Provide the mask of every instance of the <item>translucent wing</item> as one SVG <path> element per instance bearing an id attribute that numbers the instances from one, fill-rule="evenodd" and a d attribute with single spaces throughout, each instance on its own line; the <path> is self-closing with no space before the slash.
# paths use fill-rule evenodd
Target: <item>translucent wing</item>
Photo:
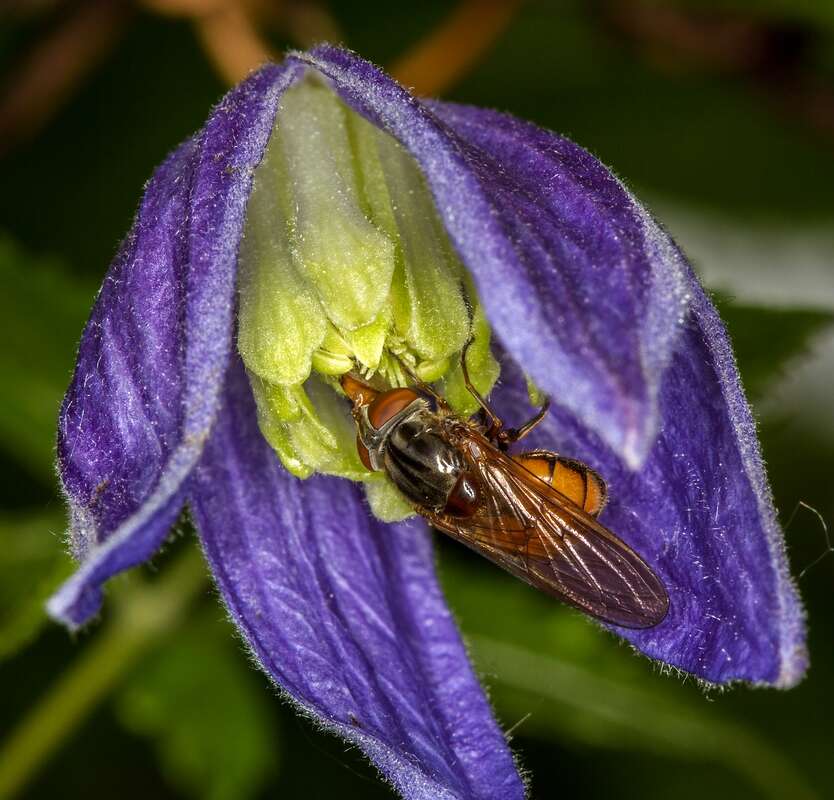
<path id="1" fill-rule="evenodd" d="M 600 620 L 628 628 L 644 628 L 656 625 L 666 616 L 669 602 L 665 587 L 649 566 L 628 546 L 567 498 L 493 446 L 471 426 L 456 426 L 453 435 L 458 441 L 480 483 L 481 501 L 475 515 L 464 519 L 425 510 L 421 512 L 432 524 L 531 585 L 563 600 Z"/>

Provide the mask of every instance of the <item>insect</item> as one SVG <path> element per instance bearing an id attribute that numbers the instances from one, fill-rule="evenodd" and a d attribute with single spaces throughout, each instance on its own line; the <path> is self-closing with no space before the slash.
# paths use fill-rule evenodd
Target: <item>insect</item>
<path id="1" fill-rule="evenodd" d="M 522 427 L 508 430 L 472 384 L 466 368 L 464 348 L 462 366 L 466 386 L 482 408 L 479 417 L 466 420 L 456 415 L 443 397 L 406 369 L 416 384 L 412 387 L 377 389 L 348 372 L 340 384 L 353 405 L 352 413 L 357 426 L 357 446 L 361 460 L 369 470 L 382 470 L 419 514 L 434 526 L 531 585 L 603 621 L 628 628 L 649 628 L 663 621 L 670 605 L 664 585 L 642 558 L 596 519 L 606 501 L 606 483 L 585 464 L 542 449 L 510 456 L 508 446 L 522 439 L 546 417 L 548 402 Z"/>

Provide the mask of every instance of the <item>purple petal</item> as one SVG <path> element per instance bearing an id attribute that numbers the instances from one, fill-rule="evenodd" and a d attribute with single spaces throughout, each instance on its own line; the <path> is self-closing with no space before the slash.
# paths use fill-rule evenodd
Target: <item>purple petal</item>
<path id="1" fill-rule="evenodd" d="M 406 798 L 498 798 L 523 796 L 523 787 L 472 670 L 434 577 L 430 543 L 419 522 L 387 527 L 370 518 L 356 485 L 320 477 L 301 483 L 284 472 L 257 427 L 250 389 L 232 349 L 236 257 L 253 170 L 261 160 L 282 91 L 309 65 L 316 65 L 354 108 L 400 140 L 422 166 L 454 245 L 475 278 L 496 333 L 508 351 L 561 405 L 538 433 L 539 443 L 586 459 L 609 479 L 612 499 L 603 520 L 652 563 L 670 589 L 670 618 L 653 630 L 619 632 L 648 654 L 720 683 L 737 678 L 790 686 L 804 670 L 802 613 L 790 580 L 751 420 L 721 324 L 671 241 L 602 165 L 568 141 L 495 113 L 417 101 L 369 64 L 345 52 L 325 48 L 254 75 L 216 108 L 202 132 L 165 162 L 149 185 L 134 227 L 110 272 L 82 341 L 77 369 L 61 413 L 59 464 L 74 518 L 75 550 L 84 565 L 49 605 L 52 614 L 75 626 L 96 611 L 105 578 L 152 555 L 185 501 L 189 501 L 226 604 L 264 669 L 303 709 L 361 747 Z M 500 398 L 512 420 L 523 406 L 520 378 L 509 365 Z M 688 298 L 694 297 L 689 323 L 683 324 Z"/>
<path id="2" fill-rule="evenodd" d="M 583 415 L 557 412 L 536 439 L 544 447 L 558 443 L 565 453 L 585 458 L 610 481 L 611 499 L 603 520 L 657 567 L 670 590 L 672 609 L 664 624 L 647 631 L 619 631 L 645 653 L 717 683 L 740 679 L 789 687 L 799 681 L 807 665 L 803 611 L 792 581 L 750 411 L 740 385 L 732 350 L 720 319 L 682 255 L 666 233 L 612 180 L 604 193 L 605 169 L 576 145 L 529 124 L 491 111 L 434 104 L 433 109 L 459 133 L 501 162 L 512 164 L 513 174 L 533 196 L 538 178 L 541 193 L 561 208 L 571 189 L 562 185 L 562 173 L 592 190 L 599 212 L 625 241 L 640 242 L 638 252 L 653 262 L 655 273 L 646 294 L 639 296 L 633 311 L 638 317 L 643 303 L 645 343 L 639 343 L 647 375 L 660 376 L 658 413 L 660 430 L 639 473 L 625 469 L 608 439 L 590 434 Z M 569 222 L 582 240 L 593 243 L 593 252 L 606 253 L 610 245 L 604 236 L 595 237 L 594 226 L 600 224 L 592 209 L 578 206 Z M 680 338 L 674 336 L 679 322 L 663 314 L 680 309 L 677 297 L 691 298 L 691 317 Z M 615 358 L 623 358 L 622 344 L 631 337 L 630 321 L 619 319 L 621 333 L 603 344 Z M 624 294 L 613 284 L 597 300 L 612 318 Z M 539 332 L 519 325 L 519 333 L 549 358 L 549 340 Z M 526 403 L 519 394 L 512 405 L 504 405 L 511 420 Z M 561 390 L 553 397 L 563 407 Z"/>
<path id="3" fill-rule="evenodd" d="M 399 140 L 422 167 L 449 235 L 474 278 L 494 331 L 506 348 L 540 386 L 593 429 L 631 465 L 638 466 L 651 446 L 658 426 L 657 397 L 661 377 L 678 336 L 686 299 L 685 275 L 666 249 L 647 235 L 644 211 L 602 165 L 580 148 L 566 140 L 504 115 L 437 103 L 421 104 L 375 67 L 342 50 L 322 46 L 298 58 L 320 70 L 348 104 Z"/>
<path id="4" fill-rule="evenodd" d="M 60 412 L 58 449 L 59 469 L 71 509 L 73 550 L 83 565 L 49 603 L 50 614 L 72 626 L 80 625 L 99 608 L 102 583 L 112 574 L 147 559 L 160 544 L 184 503 L 183 483 L 198 460 L 214 419 L 232 344 L 236 258 L 252 176 L 268 139 L 279 97 L 294 76 L 294 69 L 272 67 L 261 71 L 228 95 L 217 107 L 199 136 L 183 145 L 162 165 L 151 180 L 131 231 L 109 272 L 81 341 L 76 371 Z"/>
<path id="5" fill-rule="evenodd" d="M 349 105 L 397 138 L 421 164 L 457 251 L 475 278 L 491 324 L 508 353 L 559 406 L 535 441 L 585 459 L 609 480 L 613 497 L 603 519 L 652 563 L 668 584 L 673 609 L 662 626 L 643 632 L 622 632 L 644 652 L 715 682 L 743 679 L 788 686 L 800 679 L 806 664 L 802 610 L 791 580 L 752 421 L 722 325 L 674 243 L 607 170 L 582 149 L 560 137 L 513 118 L 486 110 L 416 101 L 377 69 L 345 52 L 324 46 L 300 58 L 321 70 Z M 527 405 L 520 391 L 503 398 L 509 419 Z"/>
<path id="6" fill-rule="evenodd" d="M 343 737 L 360 745 L 405 798 L 521 798 L 524 793 L 504 738 L 494 722 L 434 576 L 431 542 L 421 521 L 386 526 L 370 517 L 358 486 L 341 479 L 315 477 L 303 482 L 286 473 L 258 430 L 250 387 L 241 366 L 233 368 L 223 409 L 193 479 L 190 501 L 207 555 L 229 611 L 262 666 L 292 700 Z"/>
<path id="7" fill-rule="evenodd" d="M 692 275 L 692 315 L 664 378 L 660 394 L 661 431 L 641 471 L 628 471 L 614 452 L 569 413 L 557 407 L 524 444 L 526 450 L 544 446 L 586 461 L 608 480 L 610 495 L 600 520 L 638 551 L 663 579 L 670 596 L 670 613 L 660 625 L 644 631 L 615 629 L 644 653 L 715 683 L 743 680 L 785 687 L 798 683 L 807 666 L 803 612 L 789 572 L 784 546 L 758 446 L 754 423 L 742 391 L 727 335 L 714 309 Z M 503 387 L 492 397 L 511 425 L 523 420 L 529 406 L 524 381 L 517 367 L 503 367 Z"/>

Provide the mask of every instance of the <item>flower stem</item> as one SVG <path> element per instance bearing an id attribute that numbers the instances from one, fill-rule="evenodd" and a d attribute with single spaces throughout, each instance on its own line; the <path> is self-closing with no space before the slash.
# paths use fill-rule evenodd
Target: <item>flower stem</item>
<path id="1" fill-rule="evenodd" d="M 114 619 L 75 662 L 44 695 L 6 740 L 0 750 L 0 798 L 12 798 L 32 778 L 38 768 L 85 719 L 92 710 L 116 687 L 145 651 L 179 623 L 187 607 L 205 584 L 206 569 L 203 560 L 193 547 L 167 568 L 164 577 L 152 584 L 132 580 L 118 598 L 118 610 Z"/>
<path id="2" fill-rule="evenodd" d="M 395 62 L 390 69 L 396 79 L 419 95 L 432 96 L 441 94 L 463 78 L 482 59 L 508 27 L 523 4 L 525 0 L 463 0 L 440 25 Z"/>
<path id="3" fill-rule="evenodd" d="M 228 3 L 222 4 L 212 11 L 196 18 L 194 24 L 198 39 L 218 74 L 230 85 L 234 85 L 245 77 L 252 70 L 274 59 L 267 43 L 261 35 L 249 9 L 245 5 Z"/>

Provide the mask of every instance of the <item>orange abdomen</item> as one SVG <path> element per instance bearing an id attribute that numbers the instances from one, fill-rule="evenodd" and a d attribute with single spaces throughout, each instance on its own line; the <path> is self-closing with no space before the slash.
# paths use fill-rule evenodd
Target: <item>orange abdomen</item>
<path id="1" fill-rule="evenodd" d="M 551 486 L 589 514 L 593 516 L 598 515 L 604 506 L 607 498 L 606 484 L 596 472 L 580 462 L 549 451 L 533 451 L 512 456 L 512 459 L 543 481 Z"/>

